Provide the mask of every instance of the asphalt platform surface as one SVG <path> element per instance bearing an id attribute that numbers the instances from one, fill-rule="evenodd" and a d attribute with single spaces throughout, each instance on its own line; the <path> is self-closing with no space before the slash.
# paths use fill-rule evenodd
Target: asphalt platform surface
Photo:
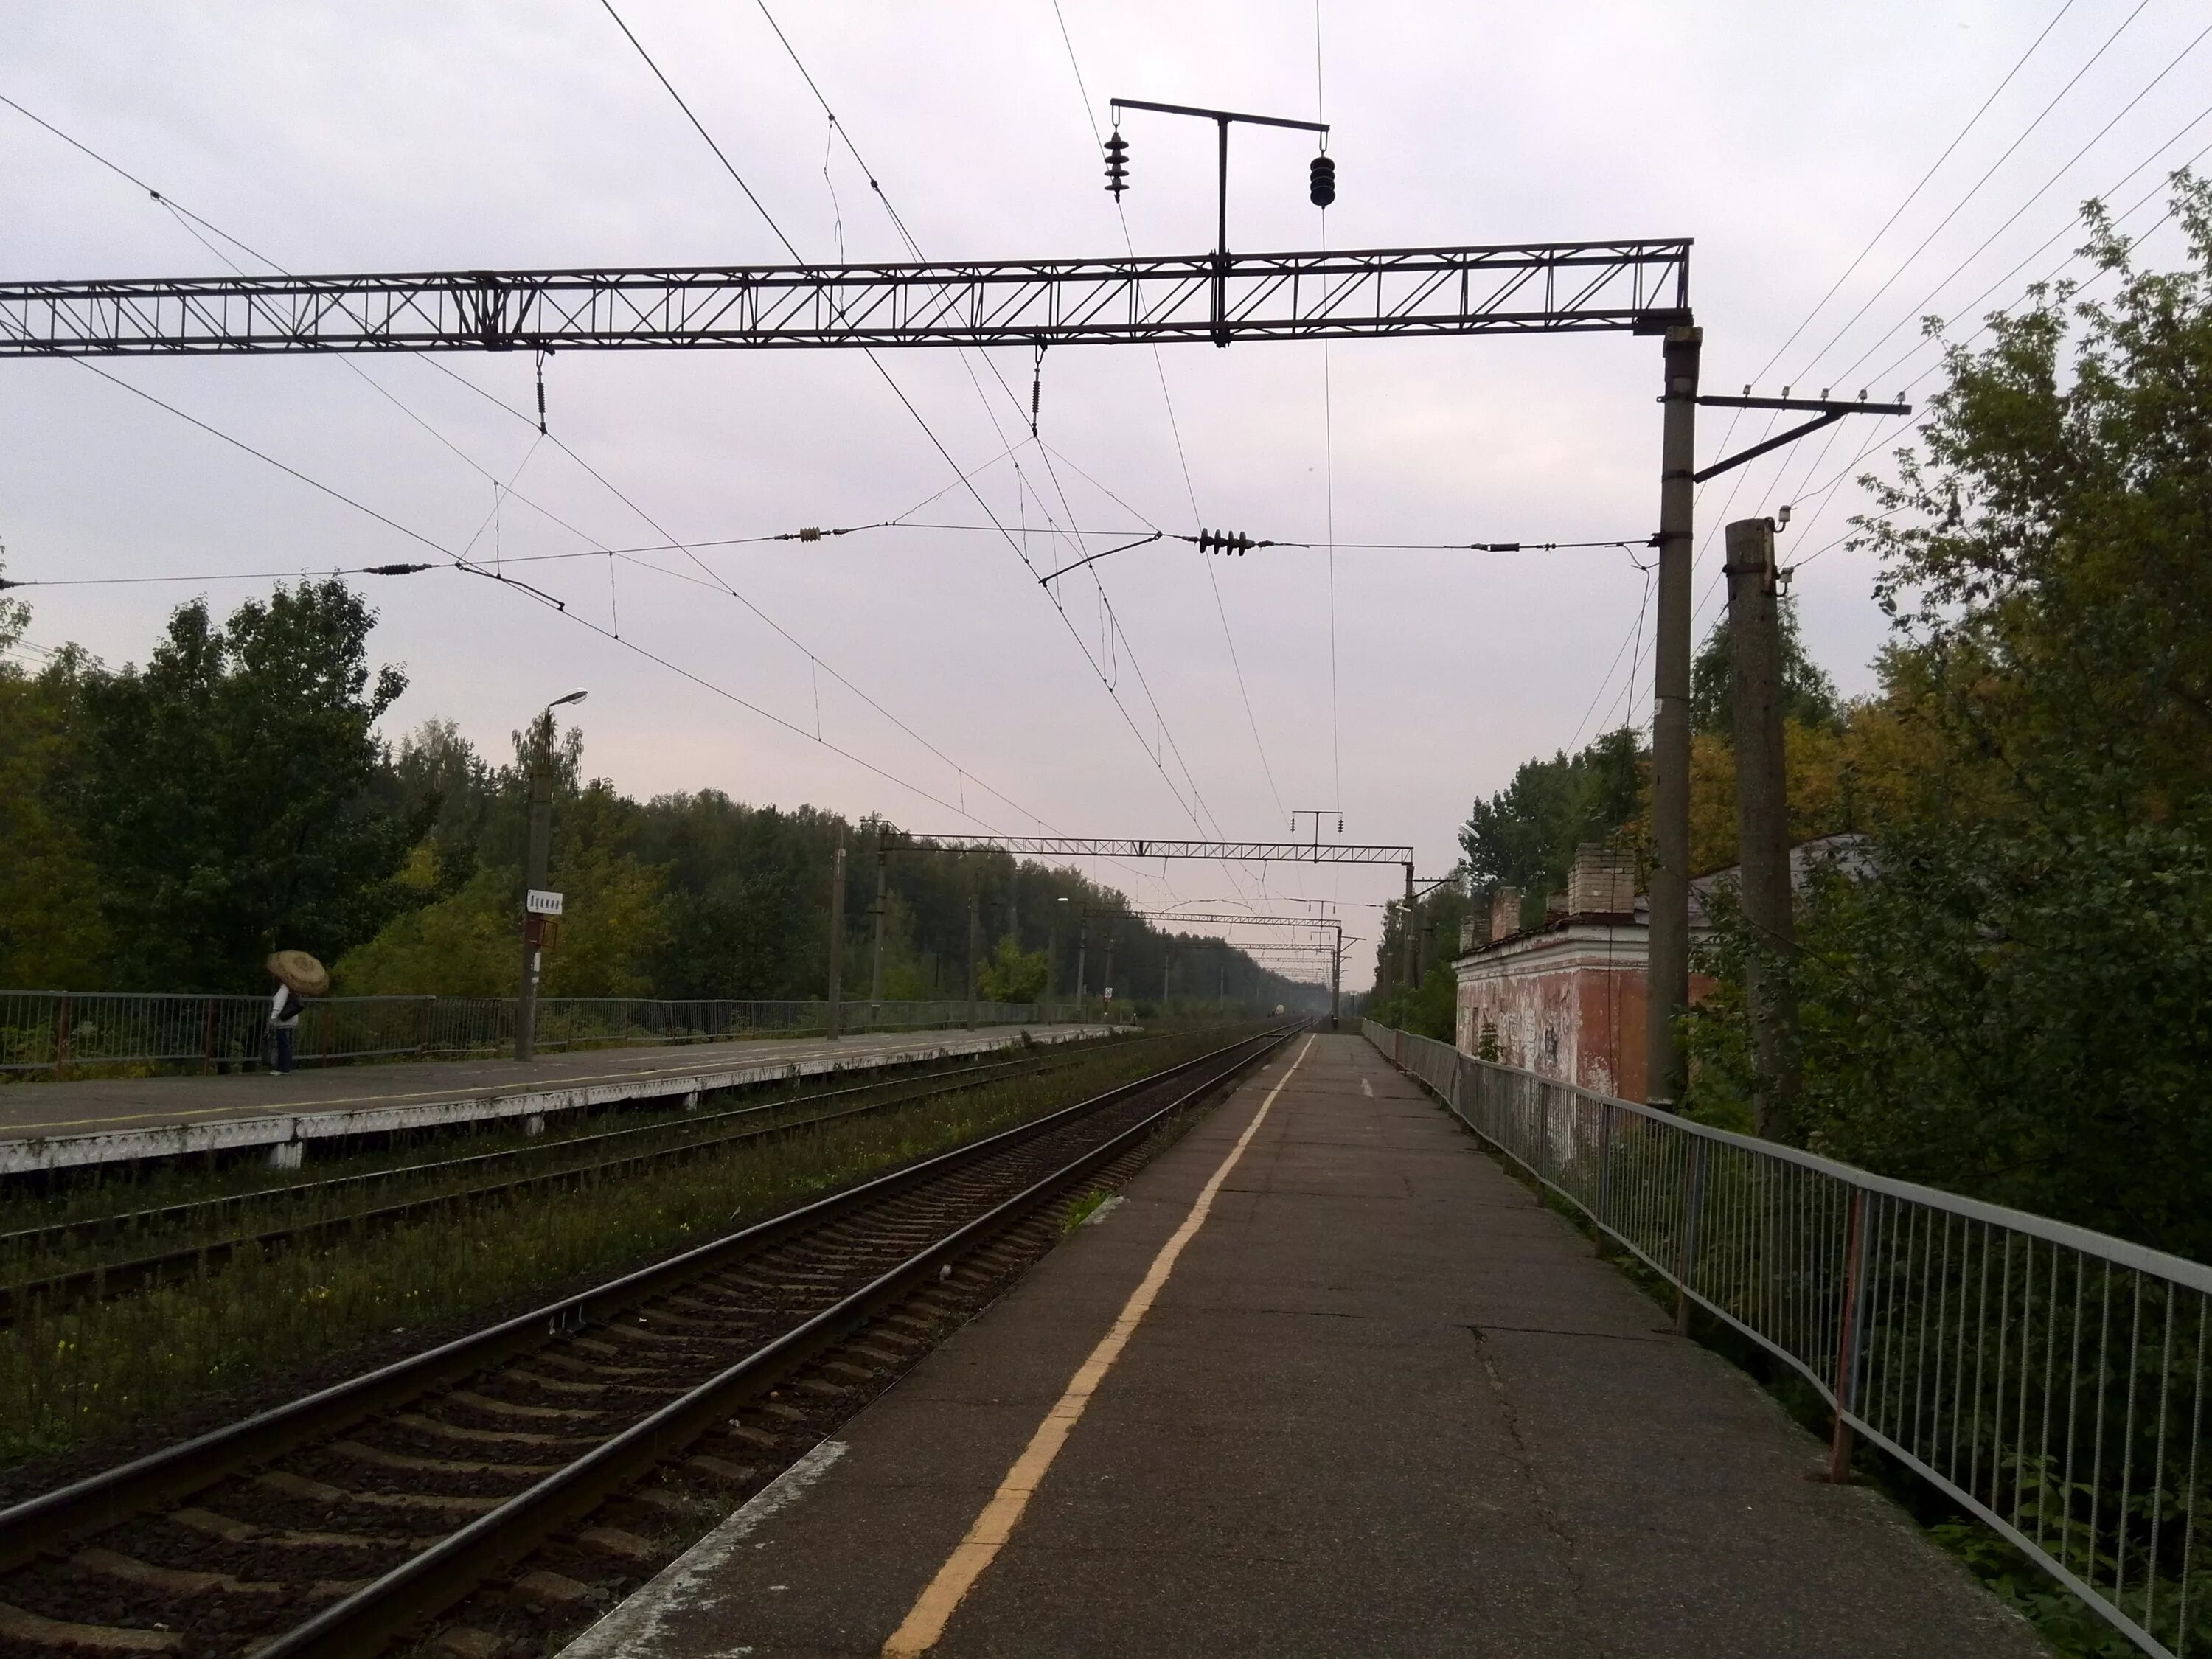
<path id="1" fill-rule="evenodd" d="M 2028 1657 L 2043 1644 L 1875 1492 L 1815 1482 L 1825 1449 L 1727 1362 L 1673 1334 L 1670 1320 L 1359 1037 L 1297 1038 L 996 1303 L 801 1463 L 567 1650 L 567 1659 L 793 1659 L 882 1653 L 1066 1392 L 1273 1088 L 1300 1062 L 998 1549 L 925 1651 L 956 1659 L 1050 1656 L 1744 1656 Z"/>
<path id="2" fill-rule="evenodd" d="M 833 1057 L 843 1062 L 929 1054 L 954 1044 L 972 1048 L 977 1037 L 1001 1042 L 1025 1030 L 1050 1038 L 1082 1028 L 1042 1025 L 863 1034 L 830 1041 L 819 1036 L 545 1054 L 525 1063 L 505 1058 L 309 1067 L 281 1076 L 260 1071 L 225 1075 L 24 1082 L 0 1088 L 0 1139 L 95 1133 L 171 1126 L 497 1098 L 548 1091 L 671 1079 Z"/>

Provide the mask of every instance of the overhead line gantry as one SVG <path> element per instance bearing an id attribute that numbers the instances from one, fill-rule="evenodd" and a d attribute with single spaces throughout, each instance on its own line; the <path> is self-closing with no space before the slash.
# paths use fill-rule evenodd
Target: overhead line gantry
<path id="1" fill-rule="evenodd" d="M 979 262 L 615 268 L 18 282 L 0 284 L 0 356 L 123 356 L 343 352 L 1040 345 L 1603 331 L 1656 334 L 1689 319 L 1687 239 L 1366 250 Z"/>
<path id="2" fill-rule="evenodd" d="M 1655 847 L 1650 961 L 1649 1094 L 1670 1105 L 1681 1079 L 1676 1018 L 1687 1006 L 1690 574 L 1694 425 L 1700 337 L 1690 308 L 1688 238 L 1337 250 L 983 262 L 633 267 L 0 283 L 0 356 L 126 356 L 520 350 L 1018 346 L 1338 339 L 1613 332 L 1661 337 L 1665 356 L 1655 680 Z M 1269 843 L 1097 842 L 1146 856 L 1403 864 L 1412 887 L 1411 849 L 1329 848 L 1272 854 Z M 1054 838 L 1004 850 L 1072 854 L 1090 849 Z"/>

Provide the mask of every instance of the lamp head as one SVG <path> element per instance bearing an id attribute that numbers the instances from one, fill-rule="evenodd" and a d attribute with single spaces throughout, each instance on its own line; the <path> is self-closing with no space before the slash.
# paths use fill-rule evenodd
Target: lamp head
<path id="1" fill-rule="evenodd" d="M 548 710 L 562 706 L 580 703 L 586 698 L 588 693 L 586 689 L 579 688 L 551 701 L 546 707 Z"/>

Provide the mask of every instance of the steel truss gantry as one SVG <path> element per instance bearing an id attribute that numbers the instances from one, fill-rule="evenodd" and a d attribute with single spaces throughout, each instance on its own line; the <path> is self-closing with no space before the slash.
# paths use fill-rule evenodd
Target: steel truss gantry
<path id="1" fill-rule="evenodd" d="M 1665 355 L 1654 679 L 1655 866 L 1651 889 L 1647 1090 L 1654 1103 L 1671 1104 L 1682 1080 L 1677 1023 L 1688 1001 L 1688 801 L 1693 454 L 1700 341 L 1690 307 L 1688 238 L 1425 248 L 951 263 L 678 267 L 0 283 L 0 357 L 602 349 L 1018 346 L 1396 337 L 1613 331 L 1661 337 Z M 945 849 L 1403 865 L 1409 924 L 1413 898 L 1412 849 L 1256 843 L 935 838 Z M 1414 968 L 1408 925 L 1405 973 Z"/>
<path id="2" fill-rule="evenodd" d="M 1246 842 L 1131 838 L 1040 837 L 893 833 L 884 837 L 887 851 L 993 851 L 1036 857 L 1080 856 L 1404 866 L 1410 875 L 1414 849 L 1408 846 L 1253 841 Z"/>
<path id="3" fill-rule="evenodd" d="M 1407 249 L 882 264 L 684 267 L 15 282 L 0 284 L 0 356 L 465 350 L 1020 345 L 1611 331 L 1659 333 L 1689 319 L 1687 239 Z"/>

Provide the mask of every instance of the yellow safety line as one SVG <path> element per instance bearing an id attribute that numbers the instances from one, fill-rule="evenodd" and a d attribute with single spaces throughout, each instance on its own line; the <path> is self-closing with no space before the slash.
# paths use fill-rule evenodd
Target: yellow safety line
<path id="1" fill-rule="evenodd" d="M 1109 1332 L 1097 1343 L 1007 1473 L 994 1496 L 881 1650 L 884 1659 L 915 1659 L 936 1645 L 957 1605 L 1008 1541 L 1037 1489 L 1097 1389 L 1163 1288 L 1181 1254 L 1205 1222 L 1218 1193 L 1238 1163 L 1282 1090 L 1302 1063 L 1315 1040 L 1310 1036 L 1195 1200 L 1188 1217 L 1159 1250 L 1140 1285 L 1132 1292 Z"/>

